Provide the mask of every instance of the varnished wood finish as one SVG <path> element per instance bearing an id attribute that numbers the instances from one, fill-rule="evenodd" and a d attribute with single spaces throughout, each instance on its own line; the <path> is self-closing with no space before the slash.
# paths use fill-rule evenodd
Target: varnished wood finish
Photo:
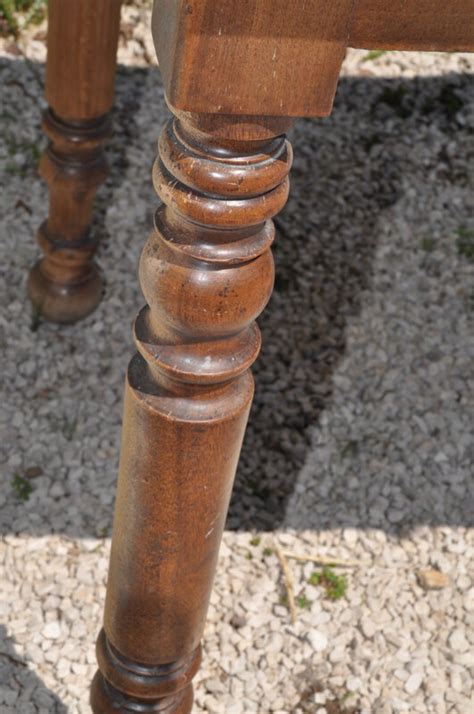
<path id="1" fill-rule="evenodd" d="M 156 0 L 154 29 L 160 66 L 167 95 L 175 106 L 187 111 L 223 114 L 272 114 L 276 116 L 322 116 L 330 114 L 342 61 L 347 47 L 385 48 L 389 49 L 474 50 L 474 0 L 407 0 L 390 2 L 382 0 L 228 0 L 224 3 L 213 0 Z"/>
<path id="2" fill-rule="evenodd" d="M 106 176 L 107 168 L 103 145 L 110 132 L 109 112 L 113 99 L 114 77 L 120 13 L 120 0 L 103 0 L 99 3 L 89 0 L 49 0 L 48 51 L 46 81 L 46 97 L 50 106 L 43 116 L 43 129 L 51 141 L 40 162 L 40 173 L 49 185 L 50 199 L 48 220 L 39 228 L 38 241 L 45 255 L 35 266 L 29 276 L 28 291 L 34 307 L 43 318 L 57 322 L 73 322 L 90 313 L 99 303 L 102 293 L 102 281 L 98 270 L 92 259 L 97 244 L 90 232 L 92 205 L 96 190 Z"/>
<path id="3" fill-rule="evenodd" d="M 352 0 L 314 0 L 310 2 L 279 0 L 227 0 L 223 3 L 212 0 L 156 0 L 153 30 L 164 84 L 168 98 L 177 107 L 194 112 L 299 116 L 304 115 L 324 115 L 330 112 L 350 29 Z"/>
<path id="4" fill-rule="evenodd" d="M 357 0 L 354 9 L 354 18 L 348 43 L 351 47 L 396 49 L 403 50 L 459 51 L 474 51 L 474 0 L 468 0 Z"/>
<path id="5" fill-rule="evenodd" d="M 154 37 L 168 99 L 175 117 L 163 130 L 153 174 L 154 186 L 163 203 L 155 218 L 155 228 L 141 256 L 140 278 L 146 304 L 135 321 L 136 352 L 127 374 L 121 461 L 104 624 L 97 646 L 99 669 L 92 686 L 91 701 L 94 714 L 143 712 L 190 713 L 192 706 L 192 678 L 199 665 L 201 640 L 231 489 L 253 391 L 250 368 L 259 351 L 260 337 L 255 320 L 268 300 L 274 279 L 270 247 L 275 234 L 271 218 L 282 208 L 287 197 L 291 150 L 284 136 L 294 115 L 321 115 L 329 112 L 344 51 L 352 39 L 369 37 L 368 46 L 379 46 L 375 32 L 389 31 L 369 18 L 371 6 L 386 11 L 377 0 L 366 0 L 367 23 L 357 13 L 357 1 L 306 2 L 183 0 L 155 0 Z M 435 43 L 441 42 L 442 20 L 430 18 Z M 411 0 L 397 5 L 411 16 L 421 18 Z M 402 14 L 392 23 L 393 37 L 401 37 Z M 449 42 L 464 37 L 458 25 Z M 407 42 L 418 42 L 416 31 Z"/>
<path id="6" fill-rule="evenodd" d="M 34 308 L 42 318 L 59 323 L 72 323 L 89 314 L 99 304 L 102 294 L 102 281 L 99 271 L 92 258 L 97 246 L 96 239 L 89 233 L 93 201 L 97 187 L 105 180 L 107 173 L 106 161 L 102 146 L 110 130 L 110 121 L 108 116 L 88 122 L 82 121 L 76 125 L 63 123 L 49 109 L 43 116 L 43 127 L 51 142 L 40 161 L 40 173 L 49 185 L 49 217 L 39 228 L 37 240 L 45 256 L 33 268 L 28 279 L 28 292 Z"/>
<path id="7" fill-rule="evenodd" d="M 235 471 L 253 393 L 253 382 L 249 369 L 260 349 L 260 335 L 254 320 L 268 301 L 273 283 L 273 261 L 269 250 L 275 234 L 271 218 L 281 209 L 287 198 L 291 149 L 283 136 L 258 138 L 275 132 L 271 121 L 254 130 L 254 140 L 246 142 L 214 135 L 241 135 L 240 123 L 230 122 L 219 133 L 206 119 L 179 115 L 164 128 L 153 173 L 154 187 L 165 205 L 156 212 L 155 228 L 143 252 L 140 267 L 141 284 L 147 304 L 134 323 L 137 352 L 128 369 L 121 461 L 104 628 L 98 642 L 99 672 L 92 688 L 92 707 L 97 714 L 132 711 L 132 701 L 148 706 L 143 711 L 191 712 L 192 692 L 190 681 L 199 664 L 201 639 Z"/>
<path id="8" fill-rule="evenodd" d="M 321 116 L 330 113 L 346 46 L 406 49 L 474 50 L 474 3 L 470 0 L 453 0 L 449 3 L 429 0 L 409 0 L 387 3 L 382 0 L 336 0 L 329 4 L 323 0 L 282 2 L 271 0 L 229 0 L 222 4 L 209 0 L 155 0 L 154 34 L 167 96 L 178 109 L 201 114 L 226 115 Z M 102 146 L 109 131 L 108 113 L 113 99 L 113 82 L 121 0 L 76 0 L 50 0 L 46 94 L 50 106 L 43 125 L 52 142 L 41 163 L 41 173 L 50 186 L 51 201 L 48 221 L 40 229 L 38 237 L 46 257 L 33 268 L 27 289 L 35 308 L 44 318 L 60 322 L 73 322 L 91 312 L 100 300 L 103 284 L 92 258 L 96 245 L 88 232 L 95 189 L 105 179 L 106 167 Z"/>
<path id="9" fill-rule="evenodd" d="M 121 0 L 48 0 L 48 54 L 46 80 L 46 98 L 54 113 L 66 122 L 89 121 L 103 116 L 110 110 L 114 95 L 114 80 L 119 29 Z"/>

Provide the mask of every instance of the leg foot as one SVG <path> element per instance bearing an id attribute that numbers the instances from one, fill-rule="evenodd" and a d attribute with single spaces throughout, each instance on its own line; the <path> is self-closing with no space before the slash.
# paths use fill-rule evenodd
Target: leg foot
<path id="1" fill-rule="evenodd" d="M 113 687 L 104 678 L 101 673 L 97 672 L 92 682 L 90 704 L 94 714 L 135 714 L 136 712 L 164 714 L 188 714 L 192 713 L 193 697 L 193 688 L 191 684 L 176 694 L 162 698 L 145 700 L 129 697 Z"/>
<path id="2" fill-rule="evenodd" d="M 72 324 L 84 318 L 96 309 L 101 300 L 103 292 L 103 283 L 100 272 L 95 263 L 91 262 L 87 265 L 87 270 L 80 281 L 62 283 L 49 278 L 45 258 L 36 263 L 30 272 L 27 285 L 28 295 L 36 314 L 43 319 L 51 322 L 63 324 Z"/>
<path id="3" fill-rule="evenodd" d="M 28 282 L 28 293 L 35 311 L 44 319 L 61 323 L 72 323 L 84 317 L 94 310 L 102 298 L 103 288 L 100 274 L 92 259 L 97 245 L 90 235 L 91 212 L 96 191 L 108 174 L 103 148 L 111 128 L 109 112 L 112 103 L 120 12 L 120 0 L 104 0 L 100 3 L 90 0 L 66 3 L 61 0 L 50 0 L 48 4 L 48 50 L 46 80 L 46 98 L 50 107 L 44 112 L 42 126 L 50 141 L 40 161 L 40 173 L 49 186 L 49 216 L 38 232 L 38 241 L 45 257 L 32 268 Z"/>
<path id="4" fill-rule="evenodd" d="M 201 660 L 201 650 L 199 646 L 189 655 L 176 662 L 155 666 L 134 661 L 124 657 L 111 645 L 102 629 L 97 642 L 97 658 L 101 669 L 96 674 L 92 683 L 91 694 L 91 706 L 95 714 L 108 714 L 112 712 L 159 712 L 163 714 L 189 714 L 192 708 L 193 698 L 193 690 L 191 680 L 198 668 Z"/>

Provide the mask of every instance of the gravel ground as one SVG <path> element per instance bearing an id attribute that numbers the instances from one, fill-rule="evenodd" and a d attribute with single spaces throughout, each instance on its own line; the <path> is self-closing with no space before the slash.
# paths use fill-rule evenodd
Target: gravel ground
<path id="1" fill-rule="evenodd" d="M 265 347 L 256 369 L 257 395 L 241 460 L 206 631 L 204 665 L 197 679 L 196 713 L 316 714 L 472 713 L 474 582 L 473 418 L 474 294 L 474 58 L 461 55 L 350 52 L 346 60 L 332 118 L 298 123 L 292 135 L 295 154 L 291 200 L 278 220 L 279 236 L 275 249 L 278 276 L 273 300 L 261 320 Z M 88 713 L 87 687 L 95 669 L 94 640 L 101 623 L 120 434 L 122 387 L 127 356 L 132 353 L 130 322 L 142 301 L 136 278 L 137 261 L 156 203 L 149 176 L 157 135 L 167 113 L 146 27 L 147 12 L 126 8 L 122 27 L 114 134 L 108 148 L 112 174 L 98 195 L 94 229 L 102 236 L 99 261 L 107 277 L 107 295 L 96 313 L 75 327 L 63 328 L 32 322 L 25 300 L 25 274 L 37 255 L 33 236 L 46 211 L 47 192 L 35 169 L 44 142 L 39 125 L 44 69 L 44 31 L 36 28 L 22 46 L 3 40 L 0 61 L 2 103 L 0 161 L 6 181 L 2 192 L 0 340 L 3 360 L 0 460 L 4 484 L 0 492 L 0 606 L 4 624 L 0 633 L 0 710 L 6 714 Z M 346 577 L 341 598 L 330 599 L 318 566 L 310 561 L 288 560 L 297 600 L 297 621 L 292 624 L 276 545 L 303 555 L 343 559 L 353 564 L 333 571 Z"/>

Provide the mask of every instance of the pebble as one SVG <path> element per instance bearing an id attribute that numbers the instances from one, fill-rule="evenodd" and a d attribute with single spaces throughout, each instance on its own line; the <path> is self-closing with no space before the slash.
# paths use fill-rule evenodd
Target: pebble
<path id="1" fill-rule="evenodd" d="M 347 690 L 350 692 L 357 692 L 361 687 L 362 685 L 361 678 L 352 676 L 347 679 L 346 684 Z"/>
<path id="2" fill-rule="evenodd" d="M 327 636 L 323 633 L 317 630 L 313 630 L 308 633 L 307 637 L 313 649 L 317 652 L 321 652 L 325 650 L 328 646 L 328 640 Z"/>
<path id="3" fill-rule="evenodd" d="M 374 624 L 371 619 L 367 618 L 363 618 L 361 622 L 361 628 L 362 632 L 366 638 L 371 639 L 373 638 L 376 632 L 376 628 Z"/>
<path id="4" fill-rule="evenodd" d="M 449 577 L 440 571 L 435 569 L 426 569 L 417 571 L 417 576 L 420 586 L 426 590 L 437 590 L 448 586 L 450 582 Z"/>
<path id="5" fill-rule="evenodd" d="M 409 678 L 405 681 L 404 688 L 405 692 L 411 695 L 415 694 L 421 685 L 422 681 L 423 681 L 423 677 L 422 673 L 415 673 L 408 677 Z"/>
<path id="6" fill-rule="evenodd" d="M 47 639 L 56 640 L 61 637 L 61 627 L 59 622 L 52 621 L 54 622 L 48 622 L 43 628 L 42 632 L 43 636 Z"/>
<path id="7" fill-rule="evenodd" d="M 465 652 L 469 648 L 469 644 L 466 639 L 464 631 L 462 629 L 456 628 L 450 635 L 448 641 L 449 645 L 454 651 L 459 652 Z"/>

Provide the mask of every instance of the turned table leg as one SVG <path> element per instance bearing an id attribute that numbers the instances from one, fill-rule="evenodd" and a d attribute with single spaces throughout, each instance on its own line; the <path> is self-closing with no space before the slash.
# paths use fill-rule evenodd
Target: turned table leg
<path id="1" fill-rule="evenodd" d="M 291 148 L 282 133 L 289 123 L 285 120 L 252 121 L 246 128 L 244 118 L 220 118 L 215 128 L 213 117 L 178 115 L 164 129 L 159 142 L 159 155 L 153 170 L 154 187 L 165 205 L 156 212 L 155 227 L 141 256 L 140 281 L 147 304 L 136 318 L 134 333 L 138 352 L 129 365 L 126 387 L 122 450 L 104 624 L 97 646 L 99 669 L 92 687 L 91 703 L 95 714 L 142 711 L 186 714 L 192 710 L 192 679 L 200 664 L 200 644 L 230 495 L 253 392 L 253 380 L 249 369 L 260 349 L 260 333 L 254 321 L 269 299 L 273 283 L 273 263 L 270 248 L 275 233 L 271 217 L 281 209 L 287 198 Z"/>
<path id="2" fill-rule="evenodd" d="M 108 171 L 102 145 L 110 132 L 109 111 L 112 105 L 121 0 L 78 0 L 72 1 L 48 0 L 48 52 L 46 74 L 46 96 L 49 106 L 43 117 L 43 129 L 51 141 L 40 162 L 40 172 L 49 185 L 50 201 L 48 218 L 39 229 L 38 241 L 45 255 L 33 268 L 28 279 L 28 292 L 35 310 L 45 319 L 62 323 L 74 322 L 90 313 L 99 304 L 102 293 L 102 280 L 92 257 L 96 248 L 96 242 L 90 231 L 92 205 L 97 187 L 104 181 Z"/>

